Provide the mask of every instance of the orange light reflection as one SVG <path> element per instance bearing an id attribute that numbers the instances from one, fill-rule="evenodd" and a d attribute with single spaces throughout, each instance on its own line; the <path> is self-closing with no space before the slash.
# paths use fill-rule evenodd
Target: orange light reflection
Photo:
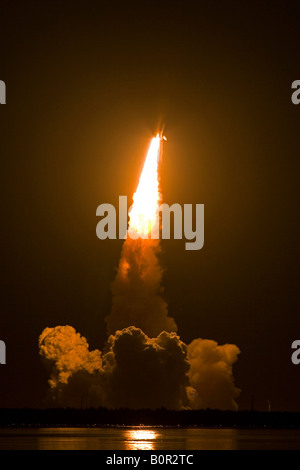
<path id="1" fill-rule="evenodd" d="M 158 435 L 154 430 L 140 429 L 134 429 L 132 430 L 128 430 L 126 434 L 126 448 L 129 450 L 154 450 L 154 442 Z"/>

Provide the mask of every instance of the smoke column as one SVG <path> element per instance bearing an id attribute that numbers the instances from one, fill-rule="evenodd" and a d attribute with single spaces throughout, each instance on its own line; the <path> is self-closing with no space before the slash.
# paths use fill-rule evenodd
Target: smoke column
<path id="1" fill-rule="evenodd" d="M 159 245 L 157 240 L 135 240 L 127 239 L 123 245 L 120 263 L 116 277 L 112 285 L 112 291 L 113 297 L 111 314 L 106 318 L 108 329 L 108 333 L 113 333 L 116 329 L 120 329 L 133 325 L 140 328 L 147 334 L 152 337 L 156 336 L 163 331 L 172 332 L 177 332 L 177 326 L 173 318 L 168 317 L 168 308 L 166 303 L 161 296 L 162 289 L 161 284 L 162 274 L 162 269 L 159 264 L 157 255 L 159 250 Z"/>
<path id="2" fill-rule="evenodd" d="M 123 245 L 118 271 L 112 286 L 113 297 L 111 314 L 106 318 L 108 333 L 113 333 L 118 329 L 133 325 L 140 328 L 147 334 L 151 336 L 157 336 L 161 331 L 174 332 L 178 331 L 174 319 L 168 317 L 168 306 L 161 296 L 162 289 L 161 284 L 162 270 L 157 257 L 160 249 L 159 234 L 159 222 L 158 209 L 161 198 L 159 190 L 158 163 L 162 142 L 162 137 L 157 135 L 152 141 L 148 151 L 137 189 L 133 197 L 133 204 L 129 214 L 128 236 Z"/>

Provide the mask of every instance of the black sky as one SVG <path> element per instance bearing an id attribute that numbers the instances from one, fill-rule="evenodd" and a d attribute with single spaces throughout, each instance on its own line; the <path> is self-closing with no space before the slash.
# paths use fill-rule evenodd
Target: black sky
<path id="1" fill-rule="evenodd" d="M 236 344 L 243 352 L 234 368 L 236 385 L 242 389 L 239 408 L 249 408 L 252 396 L 255 408 L 265 410 L 269 399 L 274 410 L 300 410 L 300 366 L 291 364 L 291 343 L 300 336 L 298 295 L 299 227 L 299 136 L 300 108 L 291 103 L 291 83 L 299 78 L 299 2 L 185 1 L 117 2 L 113 1 L 13 2 L 1 0 L 0 59 L 0 77 L 7 85 L 7 104 L 0 109 L 1 141 L 1 236 L 2 260 L 0 338 L 7 344 L 7 365 L 0 367 L 0 407 L 42 406 L 48 379 L 38 355 L 37 341 L 43 327 L 70 324 L 86 337 L 91 347 L 102 347 L 106 337 L 104 318 L 109 312 L 111 304 L 110 284 L 114 277 L 121 250 L 121 241 L 101 241 L 96 238 L 96 207 L 103 202 L 116 203 L 120 194 L 131 197 L 135 189 L 149 140 L 162 121 L 168 138 L 161 170 L 161 183 L 165 203 L 205 203 L 205 247 L 197 252 L 184 251 L 184 241 L 164 241 L 161 259 L 166 269 L 164 277 L 165 294 L 171 316 L 176 319 L 181 337 L 186 343 L 197 337 Z"/>

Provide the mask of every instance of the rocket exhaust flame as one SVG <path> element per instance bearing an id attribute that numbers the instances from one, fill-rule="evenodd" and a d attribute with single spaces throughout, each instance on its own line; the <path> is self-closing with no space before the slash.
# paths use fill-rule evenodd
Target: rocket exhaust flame
<path id="1" fill-rule="evenodd" d="M 137 189 L 133 197 L 133 204 L 129 216 L 130 219 L 128 232 L 130 237 L 133 239 L 141 238 L 146 240 L 150 234 L 158 230 L 158 210 L 160 198 L 158 176 L 158 162 L 161 151 L 161 137 L 158 135 L 152 139 L 141 175 Z"/>
<path id="2" fill-rule="evenodd" d="M 158 211 L 161 197 L 159 189 L 158 165 L 162 150 L 162 142 L 167 139 L 161 133 L 152 139 L 129 214 L 128 236 L 123 243 L 120 261 L 116 276 L 112 284 L 113 295 L 111 313 L 106 319 L 109 336 L 102 352 L 98 350 L 90 351 L 86 340 L 69 325 L 45 329 L 39 337 L 40 354 L 47 367 L 50 367 L 50 392 L 56 406 L 90 407 L 103 406 L 114 408 L 157 408 L 164 407 L 172 409 L 193 408 L 237 409 L 235 399 L 241 391 L 234 386 L 232 368 L 240 351 L 235 345 L 227 344 L 220 346 L 214 341 L 197 338 L 187 345 L 177 336 L 177 326 L 174 319 L 168 316 L 168 307 L 161 295 L 163 271 L 158 258 L 160 246 L 159 238 L 152 235 L 159 230 Z"/>

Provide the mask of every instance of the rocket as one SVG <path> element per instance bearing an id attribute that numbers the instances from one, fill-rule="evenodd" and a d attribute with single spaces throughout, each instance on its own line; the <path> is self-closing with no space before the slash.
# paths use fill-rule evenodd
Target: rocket
<path id="1" fill-rule="evenodd" d="M 157 136 L 160 140 L 159 157 L 159 161 L 161 161 L 163 152 L 163 147 L 162 143 L 167 141 L 167 139 L 165 135 L 163 134 L 164 128 L 162 128 L 162 129 L 159 133 L 158 132 L 156 138 Z"/>

